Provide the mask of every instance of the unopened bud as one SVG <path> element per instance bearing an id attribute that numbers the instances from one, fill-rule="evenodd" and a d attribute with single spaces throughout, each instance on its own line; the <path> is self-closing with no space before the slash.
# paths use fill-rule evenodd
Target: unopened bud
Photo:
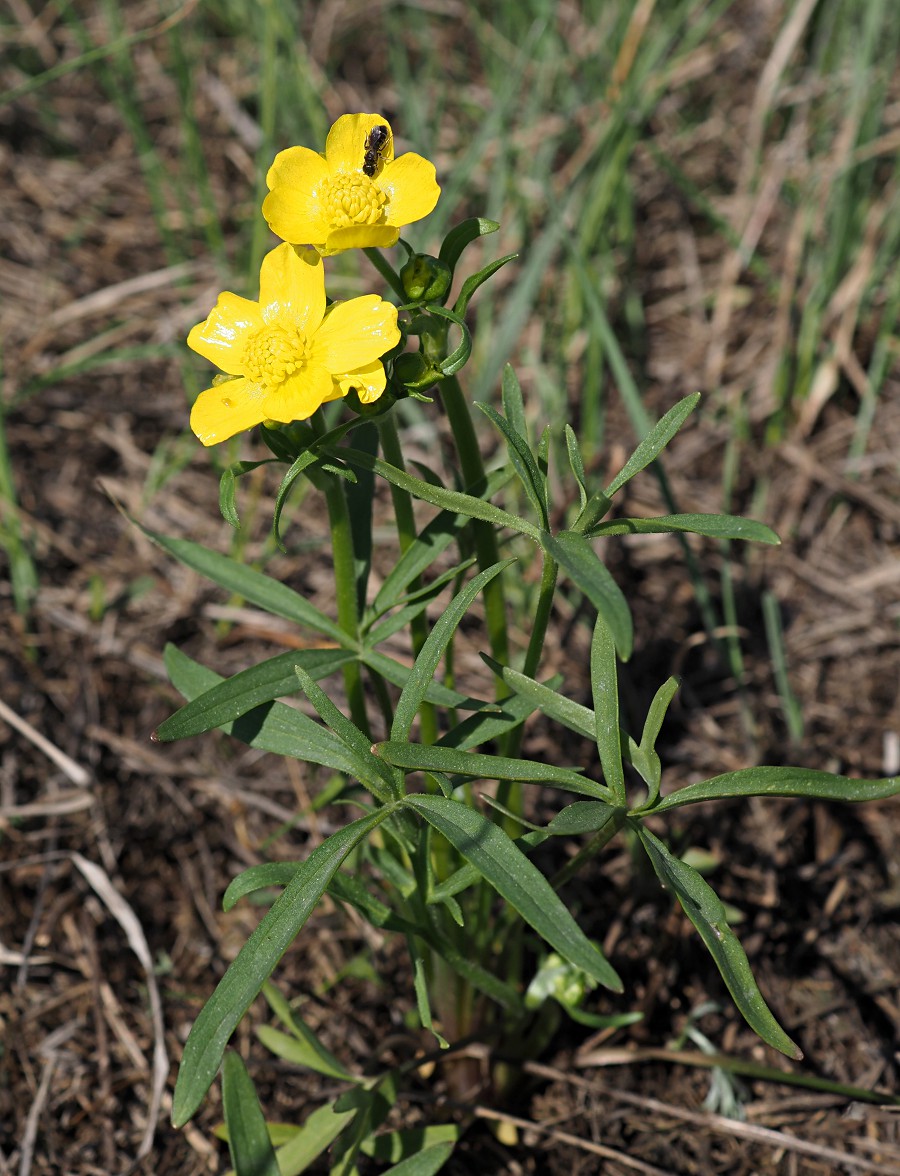
<path id="1" fill-rule="evenodd" d="M 414 254 L 403 266 L 399 272 L 405 295 L 412 303 L 432 302 L 443 304 L 452 283 L 452 272 L 447 264 L 438 258 L 425 254 Z"/>

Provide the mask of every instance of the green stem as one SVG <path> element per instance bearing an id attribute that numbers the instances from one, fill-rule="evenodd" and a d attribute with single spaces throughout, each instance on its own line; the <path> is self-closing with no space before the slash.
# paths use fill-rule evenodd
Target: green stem
<path id="1" fill-rule="evenodd" d="M 349 511 L 342 480 L 334 475 L 326 475 L 322 480 L 322 488 L 326 498 L 331 532 L 338 623 L 343 630 L 356 641 L 359 636 L 359 622 L 355 560 Z M 366 709 L 360 662 L 354 660 L 345 664 L 343 668 L 344 681 L 352 720 L 364 733 L 371 736 Z"/>
<path id="2" fill-rule="evenodd" d="M 365 254 L 376 269 L 403 303 L 407 302 L 408 300 L 399 276 L 385 259 L 377 248 L 370 247 L 364 249 Z"/>
<path id="3" fill-rule="evenodd" d="M 541 581 L 538 601 L 531 633 L 522 672 L 529 677 L 535 677 L 539 666 L 545 638 L 553 603 L 558 574 L 558 564 L 545 554 L 543 560 Z M 519 755 L 525 724 L 521 724 L 509 735 L 507 755 L 514 758 Z"/>
<path id="4" fill-rule="evenodd" d="M 589 860 L 597 855 L 616 835 L 624 825 L 627 814 L 626 809 L 622 808 L 616 810 L 607 822 L 595 835 L 550 881 L 554 889 L 558 889 L 573 876 Z"/>
<path id="5" fill-rule="evenodd" d="M 391 492 L 401 553 L 405 552 L 415 540 L 417 535 L 412 500 L 408 492 L 392 484 Z M 401 470 L 405 470 L 405 464 L 394 413 L 389 413 L 378 420 L 382 450 L 387 461 Z M 423 701 L 419 713 L 421 742 L 428 744 L 436 742 L 439 733 L 434 705 Z M 410 628 L 414 655 L 418 656 L 428 636 L 428 624 L 423 612 L 411 620 Z M 415 590 L 419 583 L 418 577 L 410 585 L 410 590 Z"/>
<path id="6" fill-rule="evenodd" d="M 485 478 L 485 471 L 468 403 L 456 378 L 452 376 L 444 379 L 440 385 L 441 395 L 454 437 L 465 488 L 469 493 L 477 493 Z M 486 618 L 489 640 L 494 659 L 504 665 L 508 665 L 509 655 L 503 577 L 502 573 L 490 581 L 484 592 Z M 500 558 L 496 534 L 492 525 L 482 520 L 471 520 L 471 528 L 480 571 L 498 562 Z M 497 689 L 497 699 L 507 696 L 509 691 L 501 681 Z"/>

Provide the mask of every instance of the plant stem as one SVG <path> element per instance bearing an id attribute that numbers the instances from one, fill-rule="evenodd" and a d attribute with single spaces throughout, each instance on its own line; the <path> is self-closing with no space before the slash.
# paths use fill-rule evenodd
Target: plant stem
<path id="1" fill-rule="evenodd" d="M 558 574 L 558 564 L 545 554 L 543 560 L 540 590 L 531 633 L 522 672 L 530 677 L 535 677 L 539 666 L 545 638 L 553 603 Z M 507 743 L 507 754 L 515 759 L 519 754 L 524 731 L 524 724 L 520 724 L 509 736 Z"/>
<path id="2" fill-rule="evenodd" d="M 583 847 L 550 881 L 554 889 L 558 889 L 566 882 L 589 860 L 597 855 L 616 835 L 624 825 L 627 815 L 626 809 L 620 808 L 615 810 L 608 821 L 597 832 L 588 844 Z"/>
<path id="3" fill-rule="evenodd" d="M 486 476 L 468 404 L 456 378 L 452 376 L 444 379 L 440 385 L 441 395 L 453 433 L 466 492 L 475 493 Z M 493 657 L 503 665 L 507 665 L 509 657 L 503 573 L 493 578 L 484 590 L 487 629 Z M 472 520 L 471 524 L 476 553 L 480 570 L 484 570 L 500 560 L 496 534 L 492 525 L 482 520 Z M 497 699 L 505 697 L 509 692 L 501 680 L 497 688 Z"/>
<path id="4" fill-rule="evenodd" d="M 331 532 L 338 625 L 356 641 L 359 635 L 359 621 L 355 561 L 349 511 L 343 484 L 339 477 L 327 474 L 321 481 L 327 504 Z M 343 674 L 352 721 L 365 733 L 371 736 L 366 709 L 360 663 L 356 660 L 344 664 Z"/>
<path id="5" fill-rule="evenodd" d="M 405 552 L 415 540 L 417 534 L 411 496 L 408 492 L 392 484 L 391 492 L 401 553 Z M 378 423 L 382 450 L 386 460 L 401 470 L 405 470 L 405 462 L 393 412 L 379 418 Z M 420 736 L 422 743 L 431 744 L 438 739 L 438 727 L 434 706 L 424 700 L 419 710 Z M 418 655 L 428 636 L 428 625 L 424 612 L 411 620 L 410 628 L 414 655 Z M 419 577 L 409 585 L 410 590 L 415 590 L 419 584 Z"/>
<path id="6" fill-rule="evenodd" d="M 402 284 L 398 275 L 382 255 L 379 249 L 372 247 L 364 248 L 364 252 L 378 272 L 390 286 L 393 291 L 400 299 L 402 304 L 408 301 Z"/>

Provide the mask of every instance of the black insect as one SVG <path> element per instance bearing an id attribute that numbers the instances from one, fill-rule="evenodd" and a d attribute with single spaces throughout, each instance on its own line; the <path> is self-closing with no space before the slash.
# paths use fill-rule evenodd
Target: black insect
<path id="1" fill-rule="evenodd" d="M 362 170 L 368 177 L 373 177 L 377 169 L 379 158 L 387 144 L 390 133 L 387 125 L 376 125 L 370 131 L 365 141 L 365 152 Z"/>

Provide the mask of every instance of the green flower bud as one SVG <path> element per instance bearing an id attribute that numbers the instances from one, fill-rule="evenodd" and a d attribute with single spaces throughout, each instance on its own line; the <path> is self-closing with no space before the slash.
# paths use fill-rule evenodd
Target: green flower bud
<path id="1" fill-rule="evenodd" d="M 412 303 L 435 302 L 443 304 L 450 289 L 453 275 L 449 266 L 438 258 L 425 254 L 413 254 L 400 270 L 400 277 L 406 297 Z"/>
<path id="2" fill-rule="evenodd" d="M 395 380 L 408 389 L 413 390 L 429 387 L 440 376 L 419 352 L 408 352 L 397 357 L 393 366 L 393 373 Z"/>

